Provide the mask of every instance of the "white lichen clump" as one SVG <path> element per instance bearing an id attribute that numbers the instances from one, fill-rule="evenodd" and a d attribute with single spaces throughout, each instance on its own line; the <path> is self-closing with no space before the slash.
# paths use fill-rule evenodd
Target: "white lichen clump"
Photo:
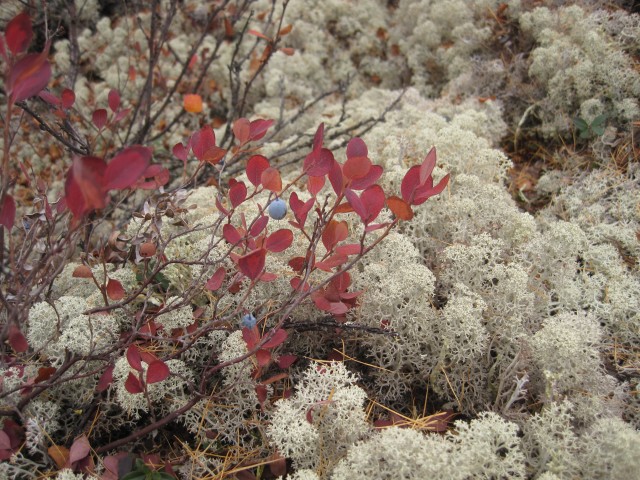
<path id="1" fill-rule="evenodd" d="M 365 436 L 370 427 L 365 420 L 364 404 L 367 394 L 356 384 L 356 377 L 341 363 L 312 363 L 298 382 L 296 392 L 292 397 L 278 402 L 272 415 L 268 435 L 278 450 L 284 455 L 292 459 L 296 468 L 305 469 L 312 469 L 322 478 L 345 454 L 348 447 Z"/>

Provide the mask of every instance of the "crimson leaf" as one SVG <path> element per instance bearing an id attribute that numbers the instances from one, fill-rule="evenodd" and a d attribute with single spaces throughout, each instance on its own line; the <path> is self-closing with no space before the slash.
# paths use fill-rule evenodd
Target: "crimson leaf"
<path id="1" fill-rule="evenodd" d="M 107 190 L 115 189 L 120 190 L 128 188 L 135 184 L 138 180 L 145 172 L 151 160 L 152 152 L 150 148 L 139 145 L 135 145 L 125 149 L 113 158 L 107 166 L 104 175 L 104 189 Z"/>
<path id="2" fill-rule="evenodd" d="M 146 380 L 148 384 L 156 383 L 165 380 L 169 376 L 170 372 L 169 368 L 166 363 L 161 360 L 155 360 L 148 365 Z"/>

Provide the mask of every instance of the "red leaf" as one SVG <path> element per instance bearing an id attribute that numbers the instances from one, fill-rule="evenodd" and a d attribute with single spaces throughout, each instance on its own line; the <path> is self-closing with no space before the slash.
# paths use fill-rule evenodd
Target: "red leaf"
<path id="1" fill-rule="evenodd" d="M 401 185 L 401 191 L 402 199 L 409 205 L 413 204 L 413 201 L 416 188 L 419 186 L 420 182 L 419 180 L 420 176 L 420 166 L 412 166 L 407 172 L 403 178 Z"/>
<path id="2" fill-rule="evenodd" d="M 293 233 L 288 229 L 280 229 L 268 236 L 265 244 L 265 248 L 271 252 L 276 253 L 281 252 L 288 248 L 292 244 L 293 240 Z"/>
<path id="3" fill-rule="evenodd" d="M 219 267 L 216 271 L 212 276 L 206 283 L 206 288 L 211 291 L 218 290 L 221 286 L 224 280 L 226 273 L 225 267 Z"/>
<path id="4" fill-rule="evenodd" d="M 97 392 L 102 392 L 106 390 L 113 381 L 113 373 L 115 366 L 113 365 L 109 365 L 100 377 L 97 387 Z"/>
<path id="5" fill-rule="evenodd" d="M 276 374 L 266 379 L 261 382 L 262 385 L 269 385 L 276 382 L 289 378 L 289 374 L 284 372 L 283 372 Z"/>
<path id="6" fill-rule="evenodd" d="M 117 123 L 125 117 L 126 117 L 131 110 L 132 109 L 128 108 L 120 111 L 116 114 L 114 120 L 113 119 L 113 124 L 115 124 Z"/>
<path id="7" fill-rule="evenodd" d="M 172 148 L 172 152 L 174 156 L 175 156 L 182 161 L 185 166 L 186 166 L 188 155 L 188 150 L 183 144 L 179 142 Z"/>
<path id="8" fill-rule="evenodd" d="M 317 308 L 323 311 L 326 311 L 335 315 L 343 315 L 348 312 L 349 308 L 347 305 L 342 302 L 332 302 L 328 300 L 323 296 L 321 292 L 315 292 L 315 294 L 312 294 L 312 298 Z"/>
<path id="9" fill-rule="evenodd" d="M 347 160 L 343 166 L 342 171 L 345 177 L 352 179 L 358 179 L 363 177 L 367 175 L 372 165 L 370 160 L 366 157 L 352 157 Z"/>
<path id="10" fill-rule="evenodd" d="M 9 439 L 9 444 L 11 449 L 17 449 L 22 443 L 24 439 L 24 429 L 11 419 L 6 417 L 4 421 L 4 426 L 2 430 L 7 435 Z"/>
<path id="11" fill-rule="evenodd" d="M 264 171 L 269 168 L 270 164 L 267 158 L 261 155 L 254 155 L 250 157 L 247 163 L 246 170 L 247 177 L 252 184 L 257 187 L 261 184 L 261 176 Z"/>
<path id="12" fill-rule="evenodd" d="M 148 168 L 152 155 L 152 149 L 139 145 L 135 145 L 127 148 L 111 159 L 104 173 L 104 189 L 107 190 L 115 189 L 120 190 L 128 188 L 135 184 Z"/>
<path id="13" fill-rule="evenodd" d="M 125 388 L 129 393 L 134 394 L 140 393 L 144 391 L 144 389 L 139 379 L 130 371 L 125 384 Z"/>
<path id="14" fill-rule="evenodd" d="M 143 324 L 140 329 L 140 333 L 145 333 L 153 335 L 156 335 L 158 328 L 157 324 L 152 320 L 150 320 Z"/>
<path id="15" fill-rule="evenodd" d="M 135 345 L 130 345 L 127 350 L 126 353 L 127 360 L 130 366 L 136 370 L 142 372 L 142 361 L 141 354 L 139 348 Z"/>
<path id="16" fill-rule="evenodd" d="M 324 135 L 324 123 L 321 123 L 318 127 L 314 136 L 313 145 L 313 150 L 318 150 L 322 147 Z"/>
<path id="17" fill-rule="evenodd" d="M 294 271 L 299 272 L 304 268 L 305 261 L 306 261 L 305 257 L 298 256 L 293 258 L 289 260 L 288 264 Z"/>
<path id="18" fill-rule="evenodd" d="M 289 201 L 290 207 L 293 212 L 295 217 L 299 224 L 300 228 L 304 227 L 308 213 L 313 206 L 315 200 L 312 198 L 305 202 L 302 202 L 297 196 L 296 192 L 292 192 L 290 196 Z"/>
<path id="19" fill-rule="evenodd" d="M 347 272 L 343 272 L 331 281 L 331 284 L 340 292 L 345 292 L 349 287 L 351 283 L 351 275 Z"/>
<path id="20" fill-rule="evenodd" d="M 450 175 L 451 174 L 447 174 L 435 187 L 424 189 L 416 189 L 413 205 L 419 205 L 425 202 L 429 198 L 436 195 L 440 194 L 446 187 L 449 181 Z"/>
<path id="21" fill-rule="evenodd" d="M 166 184 L 169 180 L 169 170 L 158 164 L 150 164 L 145 170 L 138 180 L 131 188 L 147 190 L 158 188 Z M 153 177 L 150 181 L 145 181 L 145 178 Z"/>
<path id="22" fill-rule="evenodd" d="M 118 473 L 120 463 L 128 463 L 128 468 L 132 467 L 131 466 L 131 460 L 129 452 L 118 452 L 117 454 L 105 456 L 102 461 L 105 468 L 105 470 L 99 480 L 118 480 L 120 477 Z"/>
<path id="23" fill-rule="evenodd" d="M 264 272 L 259 276 L 259 281 L 266 283 L 271 282 L 277 279 L 279 276 L 275 274 L 270 272 Z"/>
<path id="24" fill-rule="evenodd" d="M 234 245 L 239 243 L 242 239 L 242 237 L 238 231 L 233 225 L 229 224 L 225 224 L 223 227 L 223 236 L 230 244 Z"/>
<path id="25" fill-rule="evenodd" d="M 125 297 L 125 292 L 123 288 L 121 283 L 117 280 L 113 279 L 108 279 L 107 286 L 107 294 L 109 298 L 116 301 L 120 300 Z"/>
<path id="26" fill-rule="evenodd" d="M 307 282 L 303 282 L 301 278 L 299 277 L 295 277 L 290 280 L 290 284 L 293 289 L 297 291 L 298 290 L 305 292 L 309 291 L 310 290 L 310 286 Z M 300 271 L 301 269 L 300 270 L 296 270 L 296 271 Z M 296 258 L 300 258 L 302 257 L 298 257 Z"/>
<path id="27" fill-rule="evenodd" d="M 329 173 L 335 161 L 333 154 L 329 149 L 323 148 L 315 149 L 305 157 L 303 165 L 304 174 L 305 173 L 310 176 L 316 176 L 318 177 L 323 176 Z"/>
<path id="28" fill-rule="evenodd" d="M 341 166 L 335 159 L 328 176 L 330 182 L 335 192 L 338 196 L 342 195 L 344 188 L 344 180 Z"/>
<path id="29" fill-rule="evenodd" d="M 347 305 L 342 302 L 330 302 L 330 306 L 329 307 L 328 312 L 333 314 L 334 315 L 343 315 L 348 312 L 349 308 Z"/>
<path id="30" fill-rule="evenodd" d="M 119 92 L 115 89 L 111 89 L 109 92 L 108 97 L 108 104 L 111 111 L 115 113 L 118 109 L 120 105 L 121 100 Z"/>
<path id="31" fill-rule="evenodd" d="M 62 106 L 64 109 L 68 109 L 72 107 L 75 102 L 75 94 L 73 90 L 67 89 L 66 88 L 62 91 L 61 98 L 61 102 Z"/>
<path id="32" fill-rule="evenodd" d="M 150 384 L 156 383 L 165 380 L 170 374 L 169 368 L 166 363 L 161 360 L 155 360 L 149 364 L 147 371 L 146 380 L 147 383 Z"/>
<path id="33" fill-rule="evenodd" d="M 427 417 L 426 428 L 430 431 L 441 432 L 445 432 L 448 428 L 453 419 L 456 415 L 455 411 L 449 410 L 445 410 L 431 415 Z"/>
<path id="34" fill-rule="evenodd" d="M 155 361 L 158 360 L 157 356 L 150 352 L 149 351 L 141 350 L 140 353 L 141 358 L 144 363 L 150 364 Z"/>
<path id="35" fill-rule="evenodd" d="M 69 463 L 73 464 L 83 459 L 89 455 L 91 447 L 87 438 L 84 434 L 74 440 L 69 452 Z"/>
<path id="36" fill-rule="evenodd" d="M 54 95 L 44 90 L 43 90 L 38 93 L 38 97 L 40 98 L 51 105 L 56 106 L 60 106 L 61 104 L 61 100 L 59 99 Z"/>
<path id="37" fill-rule="evenodd" d="M 8 88 L 13 102 L 19 102 L 37 94 L 48 84 L 52 72 L 51 67 L 47 59 L 49 43 L 48 42 L 43 53 L 34 53 L 26 55 L 21 59 L 11 68 L 9 77 Z"/>
<path id="38" fill-rule="evenodd" d="M 192 135 L 191 141 L 192 149 L 194 154 L 199 161 L 206 161 L 212 164 L 216 164 L 223 158 L 226 153 L 226 150 L 220 148 L 215 145 L 215 135 L 211 126 L 207 125 Z"/>
<path id="39" fill-rule="evenodd" d="M 5 194 L 0 205 L 0 224 L 7 228 L 7 230 L 11 230 L 14 224 L 16 212 L 16 207 L 15 202 L 12 196 L 8 194 Z"/>
<path id="40" fill-rule="evenodd" d="M 317 262 L 314 266 L 319 269 L 325 271 L 329 272 L 335 267 L 343 264 L 348 261 L 348 257 L 344 255 L 340 254 L 334 254 L 325 260 L 320 262 Z"/>
<path id="41" fill-rule="evenodd" d="M 256 357 L 258 364 L 260 367 L 264 367 L 268 365 L 271 361 L 272 359 L 270 352 L 268 350 L 260 349 L 256 351 Z"/>
<path id="42" fill-rule="evenodd" d="M 94 124 L 98 129 L 99 130 L 103 129 L 107 122 L 107 113 L 108 113 L 106 109 L 98 109 L 93 112 L 92 117 L 92 121 Z"/>
<path id="43" fill-rule="evenodd" d="M 325 182 L 325 176 L 307 176 L 307 188 L 310 194 L 315 197 L 321 190 L 324 186 Z"/>
<path id="44" fill-rule="evenodd" d="M 346 239 L 348 235 L 348 226 L 346 221 L 341 221 L 331 220 L 327 225 L 322 233 L 322 241 L 327 251 L 330 252 L 334 248 L 337 243 Z"/>
<path id="45" fill-rule="evenodd" d="M 278 366 L 282 369 L 286 369 L 290 367 L 298 358 L 296 355 L 280 355 L 277 361 Z"/>
<path id="46" fill-rule="evenodd" d="M 383 419 L 379 419 L 374 421 L 373 425 L 375 429 L 382 429 L 390 427 L 394 425 L 394 424 L 391 420 Z"/>
<path id="47" fill-rule="evenodd" d="M 28 348 L 28 343 L 26 338 L 19 328 L 14 323 L 9 327 L 8 334 L 8 340 L 9 344 L 13 350 L 17 353 L 21 353 L 25 352 Z"/>
<path id="48" fill-rule="evenodd" d="M 257 327 L 255 325 L 250 329 L 246 327 L 242 328 L 242 335 L 248 349 L 251 350 L 257 345 L 260 339 Z"/>
<path id="49" fill-rule="evenodd" d="M 367 188 L 372 185 L 382 176 L 383 170 L 382 166 L 376 165 L 372 165 L 367 174 L 360 178 L 354 179 L 351 182 L 349 186 L 352 190 L 362 190 Z"/>
<path id="50" fill-rule="evenodd" d="M 31 20 L 28 14 L 23 12 L 15 16 L 7 25 L 5 31 L 5 36 L 7 45 L 13 55 L 17 55 L 26 51 L 33 37 L 33 33 Z"/>
<path id="51" fill-rule="evenodd" d="M 238 118 L 234 123 L 232 129 L 235 136 L 241 145 L 247 143 L 250 139 L 250 123 L 248 119 L 244 118 Z"/>
<path id="52" fill-rule="evenodd" d="M 342 245 L 335 248 L 335 252 L 342 255 L 347 255 L 347 256 L 355 254 L 359 254 L 361 251 L 361 246 L 358 244 L 349 244 L 345 245 Z"/>
<path id="53" fill-rule="evenodd" d="M 434 146 L 428 153 L 420 167 L 419 176 L 419 184 L 421 185 L 425 183 L 427 179 L 431 175 L 436 163 L 436 150 Z"/>
<path id="54" fill-rule="evenodd" d="M 400 198 L 396 196 L 392 196 L 386 199 L 387 206 L 397 218 L 404 220 L 411 220 L 414 214 L 409 204 Z"/>
<path id="55" fill-rule="evenodd" d="M 365 143 L 362 139 L 358 137 L 353 137 L 348 143 L 346 150 L 346 155 L 348 159 L 355 157 L 368 157 L 368 151 L 367 147 Z"/>
<path id="56" fill-rule="evenodd" d="M 367 211 L 367 215 L 366 219 L 363 219 L 367 224 L 376 219 L 384 206 L 385 202 L 385 195 L 383 189 L 378 185 L 373 185 L 363 191 L 360 198 Z"/>
<path id="57" fill-rule="evenodd" d="M 267 349 L 272 349 L 280 345 L 285 341 L 288 336 L 287 332 L 283 329 L 278 329 L 274 334 L 267 342 L 262 345 L 262 348 Z"/>
<path id="58" fill-rule="evenodd" d="M 0 451 L 8 451 L 12 450 L 10 443 L 10 439 L 8 435 L 2 430 L 0 430 Z M 0 460 L 5 460 L 10 457 L 10 455 L 6 458 L 0 456 Z M 2 455 L 1 452 L 0 455 Z"/>
<path id="59" fill-rule="evenodd" d="M 201 161 L 205 160 L 207 151 L 215 146 L 216 141 L 214 132 L 211 126 L 207 125 L 200 130 L 194 133 L 191 138 L 190 143 L 196 158 Z"/>
<path id="60" fill-rule="evenodd" d="M 269 167 L 262 172 L 261 177 L 261 184 L 267 189 L 273 192 L 278 193 L 282 190 L 282 182 L 280 174 L 278 170 L 272 167 Z"/>
<path id="61" fill-rule="evenodd" d="M 38 373 L 34 380 L 34 383 L 39 383 L 43 382 L 47 380 L 56 372 L 56 368 L 52 367 L 42 367 L 38 369 Z"/>
<path id="62" fill-rule="evenodd" d="M 269 221 L 269 217 L 265 215 L 264 215 L 255 220 L 255 221 L 251 227 L 249 232 L 251 237 L 257 237 L 264 229 L 268 223 Z"/>
<path id="63" fill-rule="evenodd" d="M 250 279 L 253 280 L 257 279 L 264 269 L 267 249 L 261 248 L 250 252 L 250 253 L 239 258 L 238 263 L 240 271 Z"/>
<path id="64" fill-rule="evenodd" d="M 74 215 L 74 216 L 79 217 L 92 210 L 106 207 L 106 197 L 102 187 L 103 179 L 103 175 L 106 168 L 106 164 L 101 158 L 93 157 L 75 157 L 73 163 L 68 172 L 65 184 L 65 197 L 67 205 Z"/>
<path id="65" fill-rule="evenodd" d="M 267 389 L 265 385 L 264 385 L 259 384 L 255 386 L 255 391 L 259 402 L 261 406 L 263 406 L 267 399 Z"/>
<path id="66" fill-rule="evenodd" d="M 391 223 L 387 222 L 386 223 L 376 224 L 368 224 L 365 228 L 365 232 L 369 233 L 370 232 L 384 228 L 390 225 L 390 224 Z"/>
<path id="67" fill-rule="evenodd" d="M 250 122 L 250 132 L 249 136 L 251 141 L 255 141 L 259 140 L 265 136 L 268 130 L 273 124 L 275 120 L 267 120 L 260 119 Z"/>
<path id="68" fill-rule="evenodd" d="M 345 192 L 345 196 L 353 209 L 357 214 L 361 217 L 362 221 L 366 223 L 366 219 L 368 214 L 367 208 L 363 204 L 360 198 L 353 190 L 347 189 Z"/>
<path id="69" fill-rule="evenodd" d="M 246 199 L 247 193 L 247 189 L 244 182 L 239 182 L 232 179 L 233 183 L 230 180 L 229 196 L 231 203 L 234 208 L 241 204 Z"/>

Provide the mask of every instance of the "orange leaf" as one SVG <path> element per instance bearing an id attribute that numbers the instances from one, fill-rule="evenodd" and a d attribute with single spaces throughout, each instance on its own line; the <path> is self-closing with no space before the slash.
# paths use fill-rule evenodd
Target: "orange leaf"
<path id="1" fill-rule="evenodd" d="M 409 204 L 397 196 L 393 196 L 386 199 L 387 206 L 393 213 L 396 217 L 405 220 L 411 220 L 414 214 Z"/>
<path id="2" fill-rule="evenodd" d="M 255 36 L 266 40 L 270 42 L 271 41 L 269 37 L 266 36 L 260 32 L 257 31 L 252 29 L 248 29 L 247 33 Z"/>
<path id="3" fill-rule="evenodd" d="M 58 469 L 63 469 L 67 464 L 68 459 L 70 454 L 68 449 L 62 446 L 53 445 L 48 448 L 48 452 L 49 456 L 53 459 Z"/>
<path id="4" fill-rule="evenodd" d="M 270 56 L 273 50 L 273 48 L 271 44 L 268 44 L 265 48 L 259 61 L 262 63 L 266 62 L 267 60 Z"/>
<path id="5" fill-rule="evenodd" d="M 292 24 L 288 24 L 280 30 L 278 34 L 279 36 L 283 36 L 286 35 L 292 31 L 293 27 L 293 25 Z"/>
<path id="6" fill-rule="evenodd" d="M 365 156 L 357 156 L 348 158 L 343 167 L 343 175 L 350 179 L 357 179 L 365 176 L 369 171 L 372 165 L 370 160 Z"/>
<path id="7" fill-rule="evenodd" d="M 74 278 L 93 278 L 93 275 L 91 270 L 88 266 L 84 265 L 78 265 L 74 270 L 72 274 L 73 279 Z"/>
<path id="8" fill-rule="evenodd" d="M 190 113 L 198 113 L 202 112 L 203 108 L 203 104 L 202 97 L 197 94 L 184 94 L 183 105 L 185 110 Z"/>
<path id="9" fill-rule="evenodd" d="M 238 141 L 242 144 L 247 143 L 250 139 L 250 121 L 245 118 L 238 118 L 234 123 L 232 129 L 235 136 Z"/>
<path id="10" fill-rule="evenodd" d="M 330 252 L 334 248 L 337 243 L 346 239 L 348 235 L 348 226 L 346 221 L 341 221 L 331 220 L 324 230 L 322 234 L 322 241 L 327 251 Z"/>
<path id="11" fill-rule="evenodd" d="M 280 174 L 278 170 L 272 167 L 269 167 L 262 172 L 261 177 L 261 182 L 265 189 L 278 193 L 282 190 L 282 182 Z"/>

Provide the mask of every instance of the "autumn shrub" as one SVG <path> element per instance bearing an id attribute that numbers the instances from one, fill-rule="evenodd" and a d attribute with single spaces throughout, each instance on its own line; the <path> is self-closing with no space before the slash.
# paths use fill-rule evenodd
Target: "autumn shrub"
<path id="1" fill-rule="evenodd" d="M 57 392 L 72 410 L 97 408 L 97 399 L 107 392 L 99 407 L 116 413 L 110 423 L 125 434 L 95 447 L 97 452 L 107 452 L 138 439 L 190 411 L 217 382 L 216 372 L 226 371 L 220 392 L 250 400 L 242 410 L 230 404 L 233 413 L 219 424 L 185 420 L 189 429 L 207 439 L 213 430 L 219 439 L 233 444 L 243 432 L 254 436 L 256 427 L 233 424 L 277 393 L 271 385 L 287 378 L 286 369 L 294 358 L 288 359 L 279 352 L 288 335 L 283 327 L 302 303 L 341 319 L 354 306 L 360 293 L 351 290 L 349 269 L 387 236 L 400 220 L 412 218 L 414 208 L 445 189 L 448 177 L 433 185 L 436 151 L 432 150 L 422 164 L 409 169 L 396 196 L 387 194 L 377 183 L 384 169 L 370 161 L 365 143 L 357 137 L 348 142 L 345 162 L 340 164 L 323 144 L 324 128 L 320 125 L 297 176 L 286 182 L 266 157 L 256 153 L 256 146 L 274 124 L 274 120 L 237 118 L 229 130 L 234 141 L 228 149 L 219 145 L 212 127 L 206 124 L 170 150 L 185 166 L 192 155 L 199 166 L 188 181 L 194 180 L 207 164 L 217 168 L 219 182 L 204 200 L 212 210 L 208 216 L 189 216 L 188 197 L 181 189 L 161 190 L 171 180 L 168 168 L 152 163 L 154 148 L 136 143 L 146 140 L 159 114 L 150 103 L 152 87 L 147 78 L 139 102 L 132 104 L 115 89 L 109 90 L 106 107 L 83 113 L 91 98 L 80 98 L 73 89 L 64 89 L 58 97 L 45 89 L 51 77 L 47 42 L 43 53 L 25 54 L 33 35 L 31 18 L 22 12 L 7 24 L 3 39 L 8 114 L 5 123 L 1 225 L 9 234 L 24 211 L 16 207 L 14 184 L 7 182 L 15 168 L 9 140 L 15 127 L 9 118 L 17 106 L 29 111 L 28 101 L 37 95 L 76 137 L 60 139 L 75 153 L 66 172 L 62 198 L 50 206 L 45 184 L 39 184 L 43 214 L 26 227 L 26 246 L 48 233 L 47 262 L 35 269 L 38 279 L 20 277 L 17 269 L 3 286 L 10 301 L 4 313 L 3 336 L 8 342 L 4 416 L 27 410 L 40 429 L 37 436 L 7 420 L 2 437 L 13 438 L 7 446 L 5 460 L 15 452 L 14 441 L 27 434 L 32 453 L 46 454 L 61 469 L 94 472 L 87 435 L 77 436 L 66 450 L 56 439 L 80 430 L 85 419 L 55 413 L 46 421 L 43 408 L 31 410 Z M 92 232 L 102 222 L 116 222 L 112 205 L 117 192 L 160 188 L 161 194 L 145 201 L 145 205 L 123 232 L 115 231 L 106 243 L 94 243 Z M 23 267 L 35 253 L 14 251 L 18 236 L 9 236 L 8 265 Z M 210 346 L 197 341 L 220 331 L 229 333 L 221 350 L 207 354 L 197 351 Z M 223 169 L 243 157 L 247 159 L 243 176 L 222 181 Z M 90 115 L 90 122 L 82 125 L 94 134 L 90 144 L 70 123 Z M 278 39 L 250 31 L 268 46 L 261 61 L 265 64 Z M 185 96 L 184 110 L 196 114 L 202 107 L 197 97 Z M 50 135 L 63 135 L 35 111 L 31 114 Z M 166 38 L 150 39 L 150 66 Z M 69 396 L 68 388 L 94 390 L 94 398 Z M 152 29 L 163 25 L 152 7 L 148 20 Z M 28 391 L 7 379 L 27 375 Z M 79 261 L 71 270 L 64 262 L 77 256 L 76 242 L 81 244 Z M 394 215 L 375 223 L 385 205 Z M 310 196 L 301 201 L 296 192 L 304 184 Z M 289 212 L 291 229 L 277 224 Z M 269 283 L 278 282 L 278 295 L 269 294 Z M 297 250 L 293 256 L 285 256 L 296 237 Z M 18 277 L 26 285 L 22 291 L 13 292 Z M 131 115 L 130 123 L 119 133 L 121 122 Z M 183 73 L 193 63 L 187 58 L 181 67 Z M 319 195 L 326 181 L 332 192 Z M 248 316 L 254 320 L 239 325 L 239 319 Z M 111 437 L 110 431 L 101 425 L 98 430 Z M 19 463 L 6 471 L 20 472 Z M 65 435 L 56 437 L 62 422 Z M 203 361 L 195 369 L 194 356 Z M 108 51 L 100 59 L 109 63 Z M 225 18 L 228 36 L 231 22 Z M 337 220 L 347 214 L 351 221 Z M 115 31 L 113 41 L 123 37 Z M 112 40 L 105 48 L 117 47 Z"/>

